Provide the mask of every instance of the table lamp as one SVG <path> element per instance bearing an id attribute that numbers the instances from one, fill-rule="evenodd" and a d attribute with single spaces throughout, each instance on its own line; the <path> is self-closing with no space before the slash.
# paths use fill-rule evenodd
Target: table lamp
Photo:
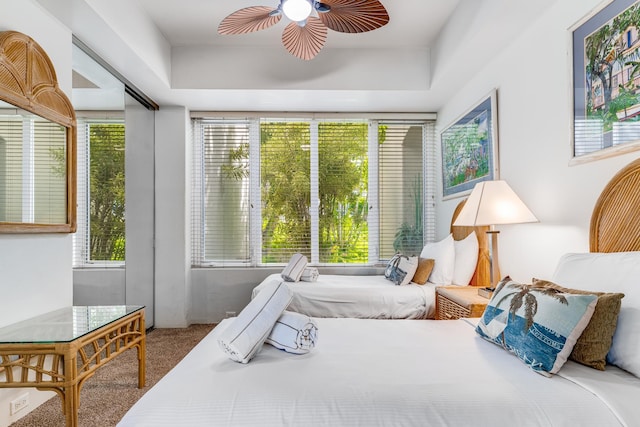
<path id="1" fill-rule="evenodd" d="M 539 221 L 504 180 L 494 180 L 477 183 L 454 223 L 453 226 L 489 226 L 487 233 L 491 235 L 490 259 L 491 271 L 491 289 L 495 288 L 499 280 L 498 231 L 494 229 L 496 225 L 537 222 Z"/>

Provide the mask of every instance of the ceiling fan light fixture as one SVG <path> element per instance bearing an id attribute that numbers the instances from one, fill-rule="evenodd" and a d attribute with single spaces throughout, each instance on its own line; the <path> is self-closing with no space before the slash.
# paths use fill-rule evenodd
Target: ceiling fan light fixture
<path id="1" fill-rule="evenodd" d="M 282 0 L 282 11 L 286 17 L 292 21 L 297 22 L 301 22 L 306 20 L 311 14 L 313 10 L 312 3 L 308 0 Z"/>

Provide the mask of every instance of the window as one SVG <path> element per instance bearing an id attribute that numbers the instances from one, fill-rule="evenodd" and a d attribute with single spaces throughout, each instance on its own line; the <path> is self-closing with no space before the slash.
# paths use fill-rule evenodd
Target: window
<path id="1" fill-rule="evenodd" d="M 48 224 L 65 223 L 67 219 L 66 166 L 66 145 L 65 130 L 62 126 L 26 112 L 18 114 L 4 114 L 0 109 L 0 222 Z"/>
<path id="2" fill-rule="evenodd" d="M 78 119 L 78 230 L 74 236 L 74 267 L 94 265 L 104 266 L 111 265 L 117 266 L 123 264 L 125 257 L 125 156 L 125 128 L 123 120 L 100 120 Z"/>
<path id="3" fill-rule="evenodd" d="M 433 122 L 383 122 L 361 119 L 255 119 L 236 120 L 194 119 L 194 151 L 192 217 L 192 264 L 216 266 L 254 266 L 286 263 L 294 252 L 304 253 L 314 265 L 344 264 L 373 265 L 391 257 L 397 250 L 418 254 L 427 238 L 433 238 L 435 222 L 431 219 L 425 223 L 425 200 L 432 197 L 434 167 L 424 168 L 433 156 L 428 150 L 434 146 Z M 427 203 L 428 216 L 433 217 L 433 203 Z"/>

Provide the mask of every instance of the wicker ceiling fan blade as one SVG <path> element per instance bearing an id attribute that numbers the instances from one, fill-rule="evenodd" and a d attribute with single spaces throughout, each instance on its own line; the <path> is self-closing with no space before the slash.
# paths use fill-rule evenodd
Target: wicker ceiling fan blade
<path id="1" fill-rule="evenodd" d="M 371 31 L 386 25 L 389 21 L 389 16 L 387 11 L 380 1 L 376 0 L 325 0 L 321 2 L 330 7 L 329 11 L 318 14 L 325 26 L 335 31 L 346 33 L 358 33 Z"/>
<path id="2" fill-rule="evenodd" d="M 324 46 L 327 35 L 327 28 L 317 17 L 309 17 L 305 26 L 299 26 L 296 22 L 291 22 L 284 30 L 282 36 L 282 41 L 286 49 L 293 55 L 304 60 L 309 60 L 314 58 Z"/>
<path id="3" fill-rule="evenodd" d="M 229 15 L 221 21 L 218 27 L 218 33 L 224 35 L 245 34 L 265 29 L 274 25 L 280 21 L 282 17 L 281 13 L 273 14 L 274 8 L 263 6 L 254 6 L 241 9 Z"/>

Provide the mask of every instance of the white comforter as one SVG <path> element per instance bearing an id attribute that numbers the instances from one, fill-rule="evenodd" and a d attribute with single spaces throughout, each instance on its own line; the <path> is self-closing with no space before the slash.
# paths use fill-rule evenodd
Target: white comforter
<path id="1" fill-rule="evenodd" d="M 428 283 L 424 285 L 410 284 L 398 287 L 381 275 L 364 276 L 344 275 L 325 275 L 321 274 L 316 282 L 286 282 L 295 295 L 288 309 L 314 317 L 339 317 L 385 319 L 412 319 L 433 318 L 435 313 L 435 285 Z M 252 299 L 268 283 L 274 280 L 281 280 L 280 274 L 272 274 L 252 290 Z"/>
<path id="2" fill-rule="evenodd" d="M 319 339 L 315 349 L 306 355 L 288 354 L 268 345 L 246 366 L 233 362 L 218 348 L 216 337 L 229 323 L 226 319 L 205 338 L 169 373 L 137 402 L 120 422 L 119 427 L 148 426 L 406 426 L 602 426 L 636 425 L 640 419 L 640 380 L 613 367 L 601 372 L 570 362 L 555 377 L 547 378 L 531 371 L 513 355 L 478 337 L 466 320 L 440 321 L 345 319 L 318 319 Z"/>

